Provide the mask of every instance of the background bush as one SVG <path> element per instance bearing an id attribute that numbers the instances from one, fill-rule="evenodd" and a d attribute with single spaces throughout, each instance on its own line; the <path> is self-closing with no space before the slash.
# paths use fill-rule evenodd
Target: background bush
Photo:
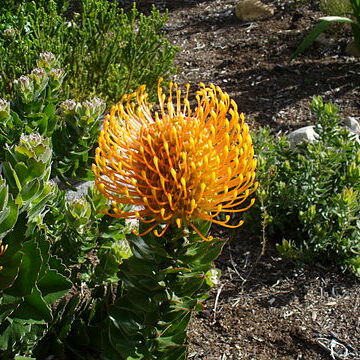
<path id="1" fill-rule="evenodd" d="M 134 6 L 128 13 L 120 8 L 117 2 L 112 3 L 106 0 L 80 0 L 76 9 L 69 9 L 69 1 L 51 1 L 21 2 L 16 6 L 9 1 L 7 6 L 3 4 L 0 19 L 0 97 L 8 97 L 12 92 L 14 79 L 31 70 L 40 53 L 48 51 L 53 52 L 63 66 L 67 75 L 64 81 L 65 96 L 81 100 L 95 95 L 101 97 L 106 101 L 116 102 L 124 94 L 136 89 L 140 84 L 147 84 L 150 93 L 154 92 L 159 77 L 165 77 L 174 72 L 173 61 L 175 54 L 175 49 L 164 36 L 162 29 L 168 17 L 153 9 L 149 16 L 142 15 Z"/>
<path id="2" fill-rule="evenodd" d="M 266 129 L 259 130 L 255 135 L 255 153 L 259 156 L 258 179 L 260 184 L 257 203 L 247 214 L 250 228 L 258 234 L 261 230 L 258 219 L 262 216 L 262 224 L 268 237 L 278 242 L 278 250 L 284 255 L 298 260 L 317 262 L 327 266 L 337 264 L 360 275 L 360 145 L 354 134 L 342 126 L 337 107 L 330 103 L 324 104 L 320 98 L 315 98 L 311 104 L 317 120 L 315 128 L 318 135 L 317 141 L 294 147 L 284 137 L 276 138 Z"/>

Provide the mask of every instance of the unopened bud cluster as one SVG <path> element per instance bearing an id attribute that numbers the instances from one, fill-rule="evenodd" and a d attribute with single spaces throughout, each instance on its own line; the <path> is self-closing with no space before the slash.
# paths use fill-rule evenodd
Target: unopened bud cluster
<path id="1" fill-rule="evenodd" d="M 61 111 L 63 115 L 68 116 L 74 116 L 76 119 L 90 123 L 96 121 L 104 112 L 106 108 L 106 103 L 99 98 L 95 97 L 95 98 L 81 102 L 76 102 L 71 99 L 64 101 L 60 106 Z"/>
<path id="2" fill-rule="evenodd" d="M 26 102 L 30 102 L 39 97 L 47 86 L 49 83 L 52 93 L 60 89 L 66 73 L 61 69 L 57 68 L 58 64 L 54 54 L 48 52 L 40 53 L 40 58 L 37 62 L 37 67 L 32 70 L 30 74 L 26 76 L 22 76 L 14 81 L 14 85 L 21 97 Z"/>
<path id="3" fill-rule="evenodd" d="M 0 98 L 0 121 L 6 121 L 10 116 L 10 104 L 9 102 L 5 100 Z"/>

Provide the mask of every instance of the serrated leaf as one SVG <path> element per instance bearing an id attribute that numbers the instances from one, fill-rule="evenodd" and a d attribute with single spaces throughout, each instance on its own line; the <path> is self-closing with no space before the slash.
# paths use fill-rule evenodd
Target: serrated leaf
<path id="1" fill-rule="evenodd" d="M 23 257 L 23 253 L 19 251 L 11 257 L 6 257 L 6 261 L 2 261 L 2 264 L 3 268 L 0 272 L 0 290 L 4 290 L 10 287 L 15 281 L 18 275 Z"/>
<path id="2" fill-rule="evenodd" d="M 46 273 L 38 282 L 38 286 L 41 292 L 43 298 L 45 302 L 49 305 L 51 305 L 62 297 L 71 289 L 72 285 L 71 281 L 66 278 L 55 270 L 50 269 Z"/>
<path id="3" fill-rule="evenodd" d="M 39 248 L 34 240 L 29 240 L 24 243 L 22 250 L 23 254 L 23 260 L 20 266 L 19 273 L 17 278 L 13 284 L 12 287 L 7 290 L 7 293 L 14 296 L 25 296 L 31 294 L 37 280 L 41 266 L 42 262 L 41 254 Z"/>
<path id="4" fill-rule="evenodd" d="M 27 324 L 33 324 L 44 325 L 52 320 L 51 310 L 47 305 L 41 295 L 40 291 L 35 286 L 32 291 L 31 295 L 25 296 L 24 300 L 21 304 L 12 315 L 12 319 L 16 320 L 18 323 Z"/>
<path id="5" fill-rule="evenodd" d="M 7 320 L 1 323 L 0 349 L 4 350 L 13 349 L 14 345 L 26 336 L 31 330 L 31 326 L 27 325 L 25 326 L 12 321 Z"/>
<path id="6" fill-rule="evenodd" d="M 2 294 L 0 301 L 0 325 L 4 320 L 5 322 L 6 317 L 7 317 L 13 313 L 15 309 L 19 306 L 23 299 L 24 298 L 19 297 L 15 297 L 4 294 Z"/>

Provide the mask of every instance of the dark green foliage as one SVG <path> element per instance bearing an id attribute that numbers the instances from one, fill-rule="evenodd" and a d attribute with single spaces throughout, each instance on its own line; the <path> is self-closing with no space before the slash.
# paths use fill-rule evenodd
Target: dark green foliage
<path id="1" fill-rule="evenodd" d="M 315 129 L 318 137 L 314 143 L 305 143 L 297 147 L 291 146 L 284 137 L 279 139 L 271 136 L 268 131 L 262 130 L 256 134 L 256 152 L 259 158 L 258 177 L 260 184 L 257 205 L 245 215 L 255 231 L 259 231 L 259 216 L 263 219 L 262 225 L 270 236 L 281 242 L 278 248 L 282 254 L 303 261 L 316 261 L 327 265 L 336 263 L 342 267 L 350 269 L 359 274 L 360 230 L 360 144 L 353 134 L 340 124 L 341 120 L 335 105 L 323 103 L 321 98 L 314 98 L 312 105 L 317 121 Z"/>
<path id="2" fill-rule="evenodd" d="M 101 335 L 96 343 L 87 345 L 91 348 L 95 344 L 93 351 L 100 350 L 100 359 L 164 359 L 178 360 L 186 358 L 186 330 L 192 312 L 202 310 L 201 302 L 206 298 L 206 293 L 212 287 L 208 279 L 211 275 L 214 260 L 221 252 L 224 242 L 216 239 L 211 242 L 203 242 L 197 234 L 190 234 L 186 236 L 174 227 L 169 233 L 160 239 L 151 234 L 142 237 L 130 236 L 130 243 L 133 255 L 120 265 L 119 275 L 124 285 L 121 295 L 113 304 L 105 309 L 104 317 L 92 321 L 90 325 Z M 202 233 L 206 233 L 209 226 L 208 222 L 200 224 Z"/>

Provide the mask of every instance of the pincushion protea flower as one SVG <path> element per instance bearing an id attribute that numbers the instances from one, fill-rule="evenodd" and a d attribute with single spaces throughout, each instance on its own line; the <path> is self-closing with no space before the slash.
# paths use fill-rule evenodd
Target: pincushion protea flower
<path id="1" fill-rule="evenodd" d="M 169 83 L 169 94 L 165 96 L 159 82 L 158 91 L 159 111 L 153 111 L 147 100 L 148 96 L 143 85 L 134 93 L 123 97 L 118 105 L 113 106 L 106 118 L 100 136 L 93 169 L 98 189 L 111 200 L 113 205 L 108 214 L 114 217 L 138 219 L 150 225 L 144 235 L 152 230 L 156 236 L 162 236 L 171 224 L 181 227 L 190 226 L 205 240 L 212 240 L 199 232 L 194 222 L 201 219 L 232 228 L 242 225 L 243 221 L 230 225 L 230 214 L 221 220 L 217 216 L 224 212 L 229 213 L 243 212 L 253 205 L 254 199 L 251 199 L 245 207 L 239 208 L 257 188 L 254 183 L 256 162 L 248 126 L 244 121 L 244 114 L 239 114 L 236 103 L 217 86 L 201 84 L 196 96 L 197 106 L 193 112 L 188 99 L 190 85 L 187 85 L 184 97 L 177 84 Z M 133 205 L 132 210 L 124 212 L 124 205 Z"/>

